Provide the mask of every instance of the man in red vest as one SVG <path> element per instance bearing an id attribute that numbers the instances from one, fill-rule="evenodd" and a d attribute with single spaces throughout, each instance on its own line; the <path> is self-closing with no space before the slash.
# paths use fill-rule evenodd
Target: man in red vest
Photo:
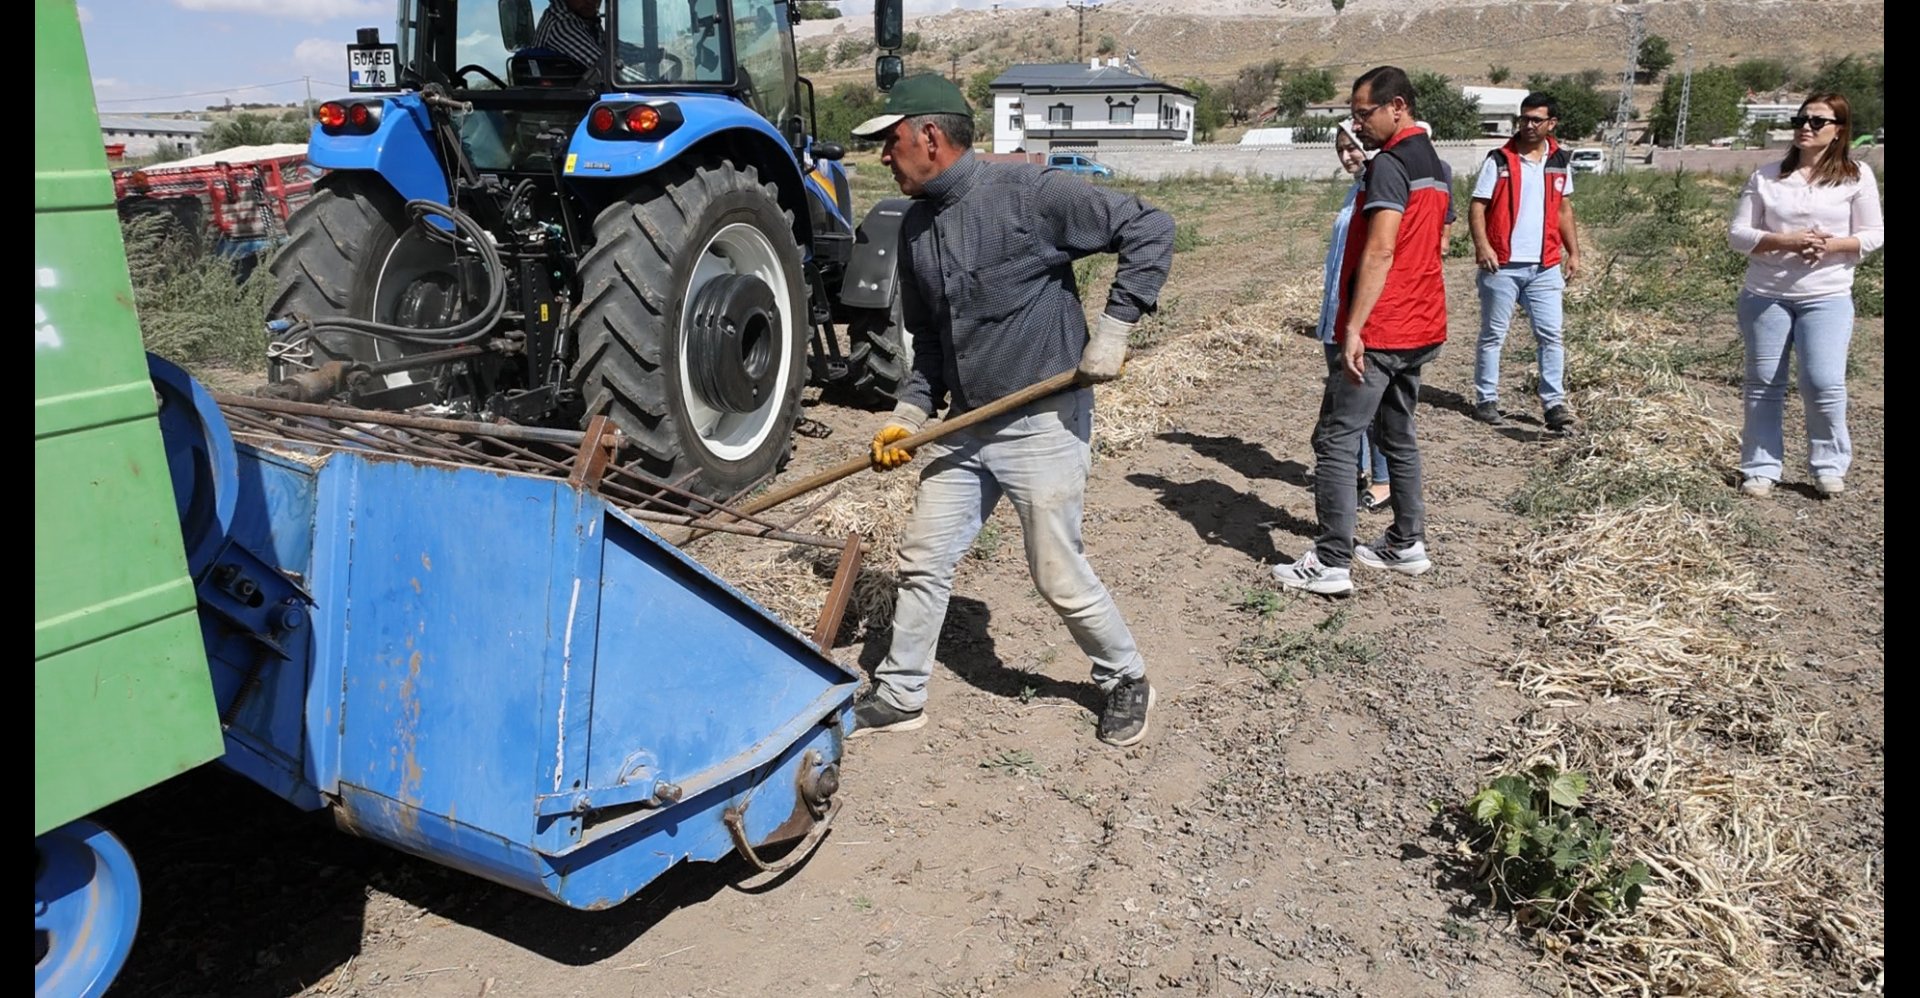
<path id="1" fill-rule="evenodd" d="M 1571 429 L 1575 421 L 1564 395 L 1563 299 L 1567 280 L 1575 275 L 1578 265 L 1577 234 L 1572 204 L 1573 180 L 1569 154 L 1552 136 L 1557 119 L 1557 101 L 1549 94 L 1534 92 L 1524 98 L 1511 141 L 1489 153 L 1477 177 L 1468 217 L 1480 273 L 1478 282 L 1482 317 L 1475 368 L 1475 419 L 1496 426 L 1505 424 L 1498 396 L 1500 357 L 1516 303 L 1524 301 L 1535 335 L 1539 373 L 1538 391 L 1547 428 L 1557 434 Z"/>
<path id="2" fill-rule="evenodd" d="M 1349 102 L 1354 129 L 1362 144 L 1377 150 L 1364 175 L 1339 275 L 1339 297 L 1334 333 L 1342 353 L 1340 366 L 1329 373 L 1314 435 L 1316 512 L 1320 531 L 1313 548 L 1292 563 L 1275 566 L 1272 573 L 1281 586 L 1329 596 L 1352 592 L 1350 563 L 1417 576 L 1432 567 L 1424 545 L 1424 510 L 1414 416 L 1423 365 L 1437 354 L 1448 333 L 1441 238 L 1452 199 L 1435 146 L 1416 122 L 1414 89 L 1403 69 L 1383 65 L 1356 79 Z M 1385 456 L 1390 474 L 1393 521 L 1382 538 L 1355 544 L 1357 458 L 1360 440 L 1370 426 L 1376 429 L 1375 444 Z"/>

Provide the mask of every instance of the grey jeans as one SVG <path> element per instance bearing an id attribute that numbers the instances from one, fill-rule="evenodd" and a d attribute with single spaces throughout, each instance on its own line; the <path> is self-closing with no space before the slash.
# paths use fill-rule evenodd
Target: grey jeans
<path id="1" fill-rule="evenodd" d="M 1415 412 L 1423 365 L 1439 354 L 1439 344 L 1411 350 L 1366 350 L 1364 379 L 1357 385 L 1347 377 L 1343 363 L 1329 374 L 1313 439 L 1316 460 L 1315 481 L 1316 514 L 1321 532 L 1314 545 L 1321 564 L 1345 569 L 1351 563 L 1357 512 L 1356 478 L 1359 442 L 1372 427 L 1375 446 L 1384 454 L 1392 482 L 1391 503 L 1394 517 L 1385 537 L 1389 546 L 1396 550 L 1424 540 L 1425 522 L 1420 459 L 1415 433 Z"/>
<path id="2" fill-rule="evenodd" d="M 1091 390 L 1083 389 L 1047 399 L 959 432 L 918 454 L 925 461 L 911 516 L 899 544 L 896 606 L 890 650 L 875 672 L 877 694 L 900 710 L 923 710 L 938 638 L 951 595 L 954 570 L 1004 493 L 1020 518 L 1028 568 L 1037 591 L 1060 615 L 1078 646 L 1091 659 L 1093 679 L 1104 692 L 1144 673 L 1144 661 L 1111 596 L 1085 559 L 1080 528 L 1090 461 Z"/>

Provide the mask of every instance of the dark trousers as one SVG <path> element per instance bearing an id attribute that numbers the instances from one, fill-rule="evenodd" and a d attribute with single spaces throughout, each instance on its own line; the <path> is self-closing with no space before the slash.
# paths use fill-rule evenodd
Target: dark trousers
<path id="1" fill-rule="evenodd" d="M 1392 482 L 1391 505 L 1394 516 L 1386 537 L 1388 545 L 1396 550 L 1424 539 L 1425 514 L 1422 496 L 1421 465 L 1415 431 L 1415 411 L 1423 365 L 1437 355 L 1440 344 L 1409 350 L 1366 350 L 1364 378 L 1357 384 L 1348 378 L 1343 363 L 1329 374 L 1314 435 L 1316 513 L 1321 532 L 1314 545 L 1320 562 L 1327 567 L 1348 567 L 1351 563 L 1357 512 L 1357 457 L 1361 440 L 1371 426 L 1375 445 L 1384 454 Z"/>

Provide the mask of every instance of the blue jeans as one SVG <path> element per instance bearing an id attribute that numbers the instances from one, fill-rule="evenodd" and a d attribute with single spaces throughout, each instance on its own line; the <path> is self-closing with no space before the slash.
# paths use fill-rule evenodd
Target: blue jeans
<path id="1" fill-rule="evenodd" d="M 1539 396 L 1544 410 L 1564 403 L 1563 377 L 1565 353 L 1562 335 L 1565 280 L 1559 265 L 1544 269 L 1536 264 L 1508 264 L 1493 273 L 1478 271 L 1481 323 L 1475 367 L 1476 403 L 1498 402 L 1500 359 L 1516 303 L 1523 300 L 1536 338 L 1539 373 Z"/>
<path id="2" fill-rule="evenodd" d="M 1370 426 L 1361 437 L 1358 452 L 1358 469 L 1369 469 L 1369 483 L 1376 485 L 1386 485 L 1390 483 L 1390 474 L 1385 454 L 1377 446 L 1378 425 Z M 1333 342 L 1325 344 L 1330 374 L 1340 374 L 1343 364 L 1341 347 Z"/>
<path id="3" fill-rule="evenodd" d="M 1813 476 L 1845 477 L 1853 455 L 1846 421 L 1846 365 L 1855 314 L 1851 293 L 1809 301 L 1784 301 L 1742 292 L 1738 300 L 1738 321 L 1745 347 L 1744 418 L 1740 471 L 1744 476 L 1779 481 L 1783 470 L 1783 420 L 1791 353 L 1799 353 L 1798 387 L 1804 404 L 1809 468 Z"/>
<path id="4" fill-rule="evenodd" d="M 1122 681 L 1143 676 L 1145 664 L 1110 594 L 1085 560 L 1081 531 L 1085 489 L 1090 466 L 1091 390 L 1084 389 L 1052 397 L 961 431 L 918 452 L 924 463 L 913 509 L 899 544 L 896 606 L 890 650 L 875 672 L 876 695 L 893 706 L 908 711 L 924 709 L 936 646 L 952 590 L 954 570 L 1004 493 L 1019 516 L 1031 579 L 1041 596 L 1060 614 L 1074 640 L 1091 661 L 1093 680 L 1108 693 Z"/>

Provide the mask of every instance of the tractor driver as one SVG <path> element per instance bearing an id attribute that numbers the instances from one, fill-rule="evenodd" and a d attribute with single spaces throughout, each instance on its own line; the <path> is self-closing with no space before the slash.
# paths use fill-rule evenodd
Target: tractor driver
<path id="1" fill-rule="evenodd" d="M 601 65 L 604 46 L 600 18 L 601 0 L 552 0 L 538 23 L 535 35 L 535 46 L 555 51 L 578 63 L 589 73 Z"/>
<path id="2" fill-rule="evenodd" d="M 1120 747 L 1144 739 L 1153 698 L 1142 655 L 1115 602 L 1085 558 L 1081 517 L 1089 470 L 1094 383 L 1120 376 L 1134 323 L 1155 307 L 1172 259 L 1175 223 L 1167 214 L 1130 195 L 1093 185 L 1067 172 L 981 161 L 972 151 L 973 115 L 959 88 L 936 73 L 897 82 L 882 113 L 852 129 L 853 136 L 883 142 L 882 161 L 912 203 L 903 220 L 897 278 L 905 328 L 915 346 L 911 371 L 893 414 L 871 443 L 875 468 L 895 469 L 916 455 L 896 445 L 946 402 L 954 416 L 1077 368 L 1079 385 L 927 444 L 912 512 L 899 544 L 897 597 L 890 650 L 875 672 L 873 688 L 855 704 L 855 734 L 922 727 L 933 661 L 957 566 L 1003 494 L 1019 516 L 1030 575 L 1039 594 L 1057 611 L 1092 666 L 1092 678 L 1106 699 L 1096 726 L 1099 739 Z M 1075 285 L 1074 260 L 1096 253 L 1118 253 L 1117 272 L 1091 336 Z"/>

